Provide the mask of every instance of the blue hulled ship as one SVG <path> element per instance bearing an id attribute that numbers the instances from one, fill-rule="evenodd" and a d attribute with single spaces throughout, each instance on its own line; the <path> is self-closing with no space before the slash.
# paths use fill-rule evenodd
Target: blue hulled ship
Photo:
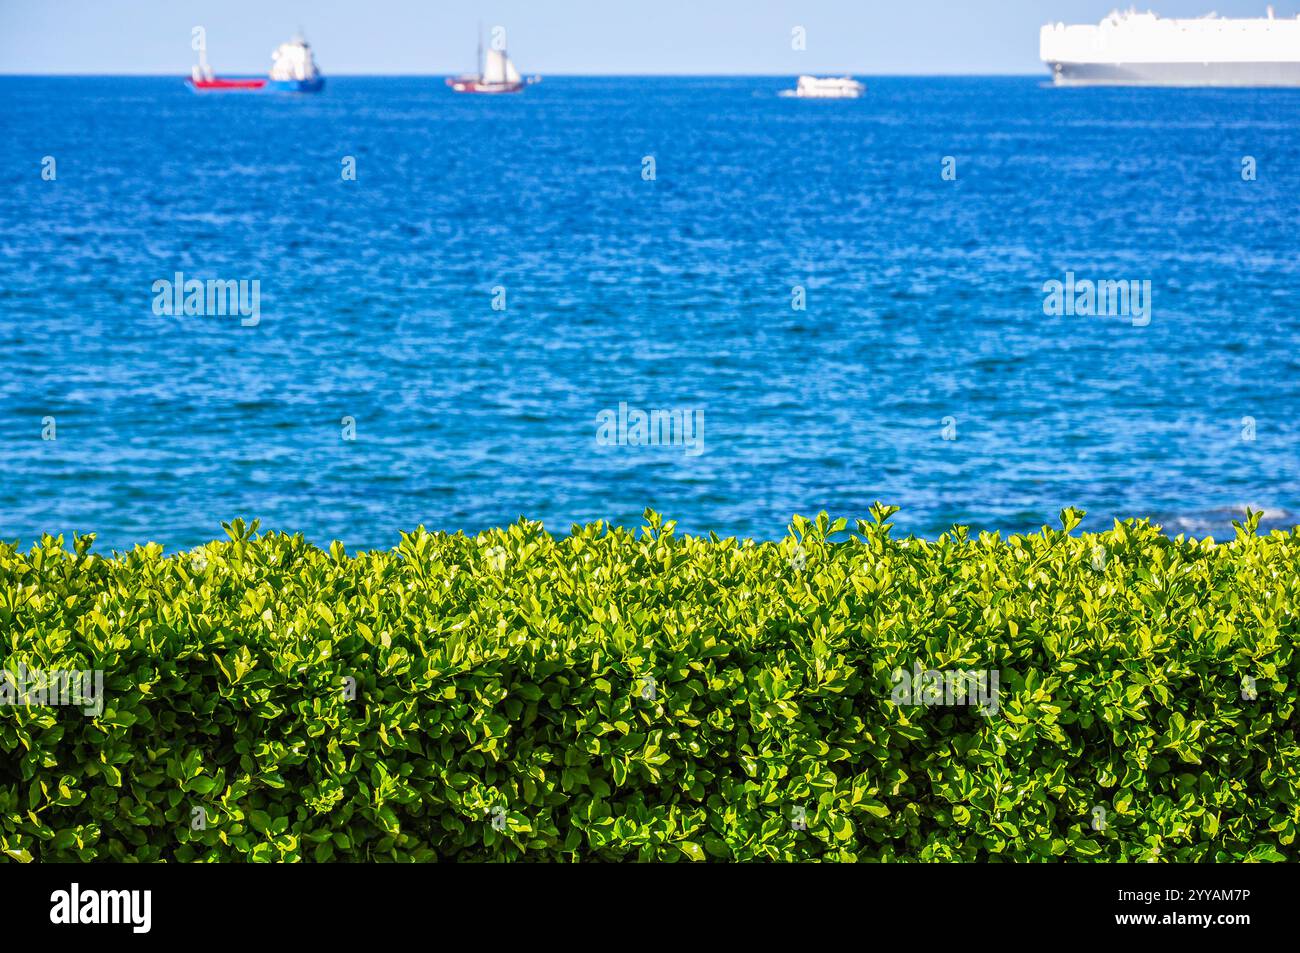
<path id="1" fill-rule="evenodd" d="M 268 90 L 296 93 L 318 93 L 324 88 L 324 79 L 317 68 L 311 48 L 300 32 L 291 40 L 280 45 L 272 54 L 273 62 L 269 77 Z"/>

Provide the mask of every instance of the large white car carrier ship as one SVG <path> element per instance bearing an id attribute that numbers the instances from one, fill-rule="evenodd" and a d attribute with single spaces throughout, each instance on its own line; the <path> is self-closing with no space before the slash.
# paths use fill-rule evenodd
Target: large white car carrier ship
<path id="1" fill-rule="evenodd" d="M 1040 34 L 1040 58 L 1049 66 L 1057 86 L 1300 86 L 1300 18 L 1278 19 L 1270 6 L 1267 18 L 1233 19 L 1209 15 L 1196 19 L 1164 19 L 1153 13 L 1113 12 L 1097 25 L 1068 25 L 1061 23 L 1044 26 Z"/>

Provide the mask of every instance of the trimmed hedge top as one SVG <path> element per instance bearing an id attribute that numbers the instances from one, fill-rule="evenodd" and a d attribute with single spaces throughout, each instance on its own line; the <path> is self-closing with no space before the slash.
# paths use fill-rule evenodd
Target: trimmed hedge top
<path id="1" fill-rule="evenodd" d="M 349 555 L 235 521 L 226 540 L 168 557 L 154 544 L 106 559 L 90 553 L 92 537 L 47 539 L 25 554 L 0 544 L 0 717 L 0 852 L 16 860 L 754 860 L 1293 860 L 1300 809 L 1300 756 L 1295 725 L 1300 539 L 1288 533 L 1257 536 L 1254 516 L 1226 543 L 1169 538 L 1144 521 L 1074 537 L 1081 513 L 1063 512 L 1064 530 L 1006 538 L 956 529 L 934 541 L 890 536 L 891 508 L 877 506 L 851 535 L 843 521 L 797 519 L 779 543 L 681 537 L 650 511 L 640 532 L 589 525 L 557 539 L 530 521 L 471 537 L 414 531 L 393 551 Z M 94 685 L 65 673 L 103 673 L 98 702 L 54 689 Z"/>

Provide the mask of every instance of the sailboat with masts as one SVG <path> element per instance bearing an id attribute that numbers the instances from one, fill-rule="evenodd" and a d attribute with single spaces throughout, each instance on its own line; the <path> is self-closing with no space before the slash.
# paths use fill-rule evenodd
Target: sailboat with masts
<path id="1" fill-rule="evenodd" d="M 475 93 L 490 94 L 519 92 L 526 84 L 504 49 L 489 49 L 484 57 L 481 31 L 480 33 L 477 64 L 479 73 L 447 78 L 446 83 L 457 93 Z"/>

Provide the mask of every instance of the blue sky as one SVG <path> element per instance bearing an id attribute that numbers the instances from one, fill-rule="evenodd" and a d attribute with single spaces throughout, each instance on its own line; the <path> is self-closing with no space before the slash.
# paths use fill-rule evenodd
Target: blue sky
<path id="1" fill-rule="evenodd" d="M 793 74 L 801 72 L 849 72 L 859 74 L 1018 74 L 1042 72 L 1037 55 L 1038 29 L 1045 22 L 1095 22 L 1123 0 L 480 0 L 79 0 L 0 0 L 0 73 L 187 73 L 193 60 L 188 38 L 194 24 L 207 28 L 210 61 L 218 73 L 264 74 L 272 49 L 301 26 L 313 44 L 321 69 L 328 74 L 444 74 L 472 68 L 477 24 L 506 26 L 510 54 L 526 74 Z M 1154 0 L 1149 5 L 1163 16 L 1198 16 L 1213 10 L 1229 16 L 1263 16 L 1264 0 Z M 1277 15 L 1291 17 L 1300 12 L 1300 0 L 1275 0 Z M 793 26 L 806 28 L 807 51 L 792 51 L 790 37 Z"/>

